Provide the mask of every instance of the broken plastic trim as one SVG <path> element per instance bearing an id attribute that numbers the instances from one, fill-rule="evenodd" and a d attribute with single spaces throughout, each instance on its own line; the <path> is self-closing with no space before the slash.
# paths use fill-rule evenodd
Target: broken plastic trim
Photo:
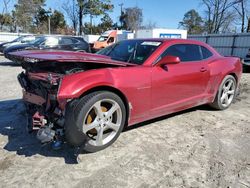
<path id="1" fill-rule="evenodd" d="M 41 60 L 34 58 L 29 58 L 27 57 L 23 59 L 23 61 L 31 63 L 36 63 L 40 61 L 41 61 Z"/>

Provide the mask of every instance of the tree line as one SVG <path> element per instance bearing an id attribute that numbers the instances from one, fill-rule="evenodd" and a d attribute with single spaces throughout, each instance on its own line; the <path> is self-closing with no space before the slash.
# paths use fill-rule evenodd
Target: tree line
<path id="1" fill-rule="evenodd" d="M 143 11 L 138 7 L 134 7 L 122 8 L 122 4 L 118 23 L 112 20 L 109 14 L 113 11 L 114 7 L 110 0 L 65 0 L 62 6 L 54 10 L 52 10 L 46 7 L 46 0 L 17 0 L 13 10 L 9 10 L 8 7 L 12 0 L 3 0 L 3 7 L 0 11 L 0 31 L 21 32 L 27 32 L 41 34 L 47 34 L 49 30 L 53 34 L 71 34 L 75 35 L 90 34 L 99 34 L 107 30 L 112 29 L 137 30 L 142 28 L 150 29 L 158 26 L 156 23 L 149 22 L 143 26 Z M 203 10 L 201 17 L 200 13 L 193 9 L 185 13 L 183 20 L 179 24 L 180 28 L 187 29 L 189 34 L 219 33 L 236 32 L 240 30 L 242 32 L 250 32 L 250 4 L 249 0 L 199 0 Z M 97 18 L 100 20 L 98 24 L 93 24 L 93 20 Z M 66 19 L 71 22 L 68 26 Z"/>
<path id="2" fill-rule="evenodd" d="M 3 8 L 1 13 L 0 11 L 0 31 L 19 32 L 27 32 L 41 34 L 47 34 L 50 26 L 50 32 L 53 34 L 71 34 L 75 35 L 90 34 L 99 34 L 110 29 L 115 29 L 136 30 L 143 27 L 150 27 L 150 24 L 142 26 L 143 20 L 143 16 L 142 9 L 135 7 L 121 9 L 121 14 L 119 18 L 119 23 L 114 23 L 109 14 L 109 13 L 113 11 L 114 7 L 109 0 L 65 0 L 62 6 L 57 8 L 56 11 L 46 7 L 46 0 L 17 0 L 13 10 L 7 10 L 11 0 L 3 0 Z M 93 19 L 97 18 L 101 21 L 97 25 L 93 23 Z M 66 19 L 71 22 L 68 26 Z"/>
<path id="3" fill-rule="evenodd" d="M 187 29 L 189 34 L 201 34 L 205 33 L 212 34 L 235 32 L 236 33 L 239 29 L 242 33 L 246 32 L 250 32 L 250 4 L 249 0 L 199 0 L 203 8 L 204 14 L 203 18 L 197 11 L 193 9 L 185 13 L 183 20 L 179 24 L 181 28 Z"/>

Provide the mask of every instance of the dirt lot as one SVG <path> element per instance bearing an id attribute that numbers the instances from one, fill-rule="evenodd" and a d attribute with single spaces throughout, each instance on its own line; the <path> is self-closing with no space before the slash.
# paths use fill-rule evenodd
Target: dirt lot
<path id="1" fill-rule="evenodd" d="M 231 187 L 240 188 L 250 187 L 250 74 L 244 74 L 241 84 L 241 94 L 233 105 L 227 111 L 214 111 L 204 106 L 141 124 L 132 129 L 123 132 L 115 144 L 103 151 L 93 154 L 81 154 L 76 158 L 73 150 L 65 146 L 61 151 L 52 151 L 49 146 L 40 146 L 34 135 L 26 133 L 26 119 L 25 110 L 21 100 L 21 90 L 16 79 L 17 73 L 21 71 L 21 67 L 15 66 L 0 56 L 0 83 L 1 87 L 0 98 L 0 187 L 127 187 Z"/>

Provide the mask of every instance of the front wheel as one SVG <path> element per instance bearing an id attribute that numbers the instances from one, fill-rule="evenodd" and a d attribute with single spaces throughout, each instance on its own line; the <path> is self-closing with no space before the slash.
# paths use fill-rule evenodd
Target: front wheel
<path id="1" fill-rule="evenodd" d="M 112 144 L 118 137 L 123 129 L 125 123 L 126 117 L 126 110 L 123 102 L 120 97 L 115 94 L 111 92 L 103 91 L 91 93 L 82 98 L 75 106 L 76 107 L 70 110 L 68 117 L 66 116 L 65 132 L 67 141 L 72 145 L 79 146 L 81 145 L 84 150 L 88 152 L 95 152 L 104 149 Z"/>
<path id="2" fill-rule="evenodd" d="M 237 84 L 235 78 L 231 75 L 227 75 L 223 80 L 219 88 L 216 96 L 214 101 L 210 106 L 216 109 L 221 110 L 227 109 L 232 103 L 235 97 L 237 86 Z"/>

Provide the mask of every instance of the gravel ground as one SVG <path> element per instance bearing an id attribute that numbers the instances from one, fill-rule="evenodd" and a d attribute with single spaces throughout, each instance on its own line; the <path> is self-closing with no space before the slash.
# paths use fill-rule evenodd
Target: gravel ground
<path id="1" fill-rule="evenodd" d="M 21 89 L 17 83 L 16 76 L 22 69 L 0 56 L 0 82 L 1 86 L 0 103 L 0 187 L 101 187 L 222 187 L 243 188 L 250 187 L 250 74 L 244 74 L 241 83 L 241 93 L 234 104 L 227 111 L 215 111 L 205 106 L 195 108 L 138 125 L 134 128 L 123 132 L 117 141 L 112 146 L 105 150 L 94 154 L 81 154 L 77 157 L 74 155 L 75 151 L 65 145 L 61 151 L 52 151 L 49 145 L 41 146 L 34 135 L 26 133 L 26 119 L 25 110 L 21 100 Z"/>

